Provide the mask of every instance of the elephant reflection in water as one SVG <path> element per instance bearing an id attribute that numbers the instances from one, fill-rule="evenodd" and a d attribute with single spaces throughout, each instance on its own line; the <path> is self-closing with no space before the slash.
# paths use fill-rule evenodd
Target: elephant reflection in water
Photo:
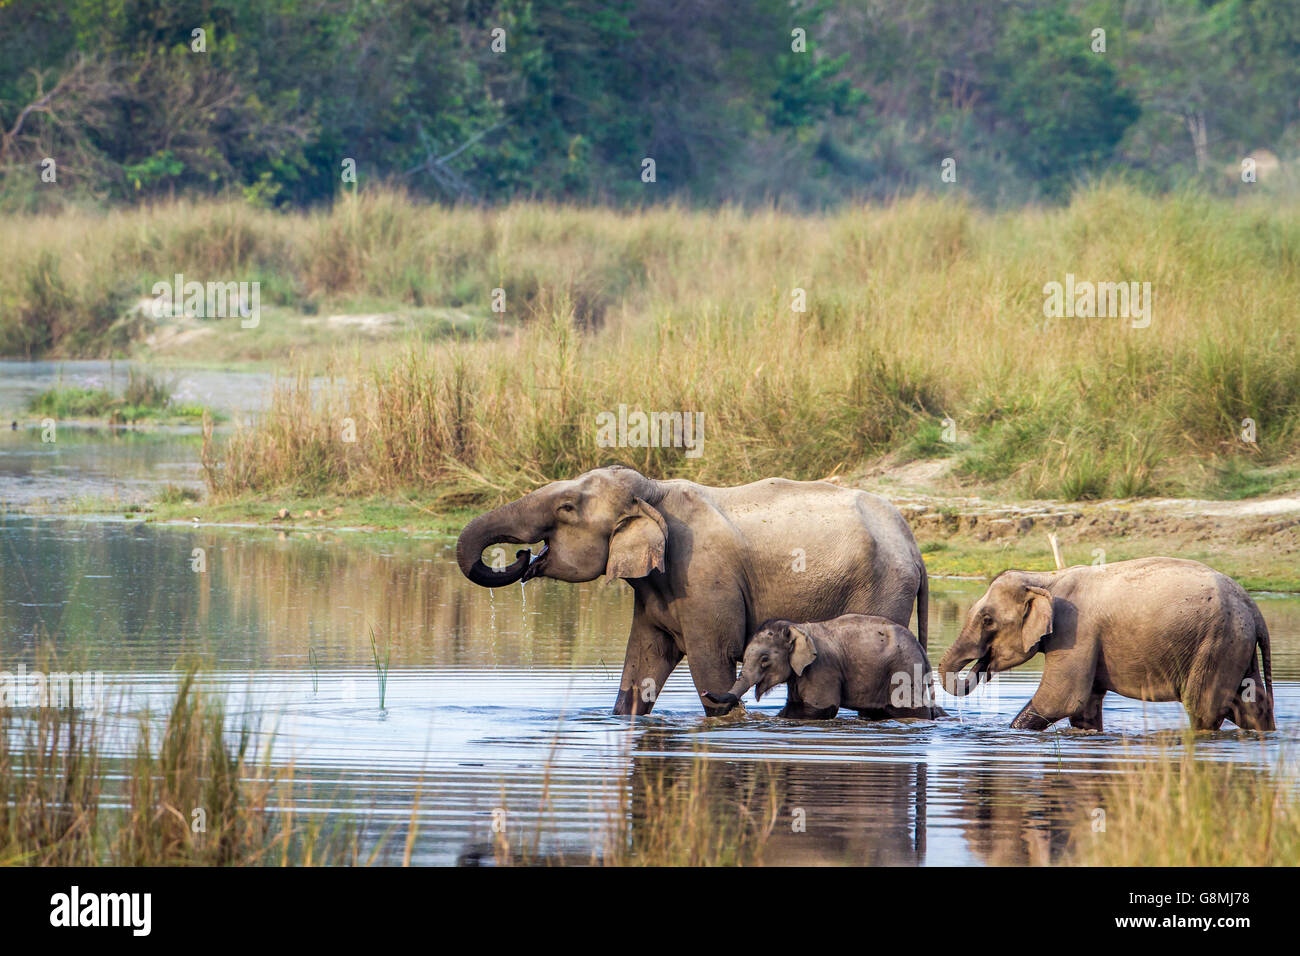
<path id="1" fill-rule="evenodd" d="M 1069 772 L 1017 772 L 1003 767 L 984 769 L 935 770 L 931 775 L 932 799 L 953 808 L 950 813 L 957 818 L 970 851 L 981 861 L 990 865 L 1043 866 L 1062 862 L 1073 841 L 1091 834 L 1093 820 L 1104 821 L 1104 789 L 1116 770 L 1113 763 L 1091 761 L 1071 764 Z"/>
<path id="2" fill-rule="evenodd" d="M 736 760 L 712 755 L 697 748 L 694 735 L 666 728 L 648 728 L 638 739 L 631 766 L 631 842 L 635 852 L 639 839 L 652 828 L 646 816 L 663 803 L 655 797 L 676 786 L 705 788 L 706 802 L 721 820 L 730 812 L 747 818 L 751 837 L 766 830 L 759 855 L 763 863 L 787 865 L 847 864 L 852 865 L 893 865 L 922 863 L 925 855 L 927 771 L 924 763 L 770 759 Z M 705 771 L 695 765 L 695 761 L 706 761 Z"/>

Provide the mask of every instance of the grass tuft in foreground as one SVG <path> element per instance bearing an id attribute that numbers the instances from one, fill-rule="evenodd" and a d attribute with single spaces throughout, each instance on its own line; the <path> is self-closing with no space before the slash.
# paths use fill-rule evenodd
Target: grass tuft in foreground
<path id="1" fill-rule="evenodd" d="M 133 758 L 106 756 L 103 724 L 74 709 L 0 710 L 0 864 L 69 866 L 122 865 L 141 866 L 341 863 L 357 861 L 356 839 L 344 832 L 326 833 L 317 825 L 296 825 L 291 817 L 274 813 L 275 775 L 250 752 L 251 732 L 245 727 L 229 740 L 221 707 L 201 695 L 192 672 L 183 677 L 160 737 L 156 737 L 147 717 L 141 717 L 139 741 Z"/>
<path id="2" fill-rule="evenodd" d="M 604 809 L 604 819 L 592 836 L 591 850 L 586 854 L 571 854 L 555 848 L 547 828 L 554 823 L 554 807 L 551 798 L 555 751 L 547 761 L 537 818 L 529 827 L 501 827 L 495 834 L 490 848 L 496 865 L 701 866 L 760 866 L 782 809 L 782 792 L 770 765 L 760 765 L 750 780 L 736 789 L 723 780 L 707 754 L 697 753 L 692 758 L 671 760 L 637 768 L 630 779 L 619 778 L 596 798 Z"/>
<path id="3" fill-rule="evenodd" d="M 779 789 L 772 784 L 770 768 L 762 767 L 752 782 L 730 800 L 719 800 L 710 759 L 700 757 L 691 761 L 684 773 L 670 774 L 665 767 L 647 775 L 639 792 L 634 795 L 634 813 L 616 812 L 605 835 L 601 864 L 621 866 L 752 866 L 764 863 L 764 851 L 783 807 Z"/>
<path id="4" fill-rule="evenodd" d="M 1194 739 L 1187 739 L 1180 750 L 1164 750 L 1154 760 L 1137 763 L 1104 790 L 1105 832 L 1082 832 L 1076 836 L 1075 862 L 1085 865 L 1215 867 L 1238 866 L 1293 866 L 1300 857 L 1300 780 L 1283 763 L 1272 771 L 1196 757 Z"/>

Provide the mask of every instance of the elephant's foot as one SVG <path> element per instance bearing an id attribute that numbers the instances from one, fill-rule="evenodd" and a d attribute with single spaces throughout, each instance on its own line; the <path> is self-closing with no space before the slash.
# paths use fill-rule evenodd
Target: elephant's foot
<path id="1" fill-rule="evenodd" d="M 1033 709 L 1031 700 L 1022 709 L 1013 720 L 1011 724 L 1011 729 L 1021 729 L 1039 731 L 1049 728 L 1055 721 L 1042 716 Z"/>
<path id="2" fill-rule="evenodd" d="M 748 717 L 748 712 L 742 700 L 725 707 L 720 707 L 704 704 L 706 716 L 710 718 L 741 719 Z"/>
<path id="3" fill-rule="evenodd" d="M 778 717 L 794 719 L 823 720 L 828 720 L 838 716 L 839 706 L 831 706 L 820 708 L 812 707 L 802 702 L 797 702 L 792 704 L 789 703 L 778 712 Z"/>
<path id="4" fill-rule="evenodd" d="M 1079 730 L 1103 732 L 1102 705 L 1103 693 L 1094 693 L 1082 711 L 1068 718 L 1072 727 Z"/>
<path id="5" fill-rule="evenodd" d="M 915 719 L 928 720 L 947 715 L 945 711 L 936 706 L 924 706 L 912 708 L 892 707 L 885 708 L 881 711 L 859 711 L 860 716 L 870 719 L 887 719 L 906 720 Z"/>
<path id="6" fill-rule="evenodd" d="M 643 695 L 637 692 L 636 688 L 620 689 L 612 713 L 616 716 L 623 716 L 644 715 L 650 713 L 654 705 L 654 700 L 645 700 Z"/>
<path id="7" fill-rule="evenodd" d="M 730 693 L 720 695 L 707 691 L 701 694 L 701 702 L 707 717 L 722 717 L 737 711 L 742 715 L 746 713 L 742 700 L 734 694 Z"/>

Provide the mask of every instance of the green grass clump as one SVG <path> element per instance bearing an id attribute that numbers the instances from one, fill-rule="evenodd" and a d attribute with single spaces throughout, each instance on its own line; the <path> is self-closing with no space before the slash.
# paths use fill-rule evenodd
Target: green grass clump
<path id="1" fill-rule="evenodd" d="M 95 419 L 118 423 L 128 423 L 161 419 L 184 420 L 202 418 L 205 413 L 204 407 L 194 404 L 173 403 L 172 386 L 146 373 L 130 370 L 126 387 L 122 395 L 116 395 L 108 389 L 57 385 L 38 394 L 29 402 L 29 409 L 33 414 L 61 419 Z"/>
<path id="2" fill-rule="evenodd" d="M 35 414 L 63 419 L 74 418 L 99 418 L 106 417 L 107 411 L 119 401 L 107 389 L 96 389 L 72 386 L 58 386 L 46 390 L 35 396 L 29 404 L 29 410 Z"/>

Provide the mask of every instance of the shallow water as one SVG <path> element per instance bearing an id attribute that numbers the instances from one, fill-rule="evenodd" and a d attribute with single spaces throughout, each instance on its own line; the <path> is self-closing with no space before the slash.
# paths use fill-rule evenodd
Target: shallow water
<path id="1" fill-rule="evenodd" d="M 58 510 L 88 500 L 117 507 L 145 503 L 167 484 L 197 490 L 202 488 L 198 463 L 201 440 L 198 427 L 109 427 L 101 423 L 59 421 L 51 442 L 27 405 L 40 393 L 57 385 L 102 388 L 118 394 L 125 388 L 130 370 L 143 368 L 138 363 L 91 360 L 27 362 L 0 359 L 0 509 L 8 511 Z M 175 402 L 203 405 L 229 418 L 251 418 L 264 407 L 275 379 L 268 373 L 201 369 L 151 369 L 150 373 L 171 385 Z"/>
<path id="2" fill-rule="evenodd" d="M 57 427 L 54 442 L 43 441 L 40 426 L 0 429 L 0 503 L 6 511 L 54 511 L 86 503 L 115 509 L 147 503 L 167 484 L 200 492 L 203 487 L 198 463 L 202 439 L 198 428 L 175 427 L 142 429 L 62 424 Z"/>
<path id="3" fill-rule="evenodd" d="M 1029 664 L 962 702 L 940 694 L 952 717 L 935 722 L 869 724 L 852 717 L 812 724 L 777 719 L 782 689 L 734 720 L 704 720 L 684 665 L 668 681 L 650 718 L 611 717 L 633 600 L 624 583 L 575 585 L 542 580 L 494 591 L 473 587 L 456 570 L 450 541 L 432 537 L 287 534 L 12 516 L 0 517 L 0 669 L 34 668 L 39 644 L 55 646 L 60 669 L 107 671 L 107 721 L 117 727 L 123 754 L 142 711 L 159 712 L 186 661 L 202 660 L 204 684 L 226 696 L 233 720 L 253 723 L 276 765 L 293 766 L 295 803 L 304 812 L 355 816 L 372 844 L 386 837 L 380 860 L 398 859 L 413 820 L 415 862 L 492 861 L 495 822 L 504 819 L 512 854 L 536 842 L 538 855 L 588 860 L 602 851 L 612 819 L 630 820 L 632 840 L 647 831 L 643 806 L 660 787 L 708 763 L 711 799 L 725 818 L 757 783 L 750 805 L 775 814 L 768 862 L 929 863 L 1039 863 L 1059 857 L 1071 833 L 1087 823 L 1106 777 L 1156 750 L 1185 720 L 1181 706 L 1107 698 L 1105 735 L 1013 733 L 1006 726 L 1035 688 L 1039 668 Z M 1225 731 L 1197 744 L 1203 754 L 1268 772 L 1282 749 L 1294 754 L 1300 721 L 1300 598 L 1262 594 L 1257 598 L 1272 630 L 1280 731 L 1262 745 Z M 932 578 L 930 657 L 938 660 L 983 584 Z M 372 628 L 381 648 L 391 647 L 391 670 L 382 712 L 369 635 Z M 205 571 L 194 572 L 195 549 L 202 549 Z"/>
<path id="4" fill-rule="evenodd" d="M 255 412 L 265 406 L 266 394 L 274 379 L 266 372 L 193 368 L 167 368 L 130 361 L 85 360 L 31 361 L 0 359 L 0 416 L 19 417 L 38 394 L 57 385 L 105 389 L 118 394 L 125 388 L 131 371 L 147 371 L 155 377 L 173 385 L 173 396 L 178 402 L 203 404 L 224 413 Z"/>

